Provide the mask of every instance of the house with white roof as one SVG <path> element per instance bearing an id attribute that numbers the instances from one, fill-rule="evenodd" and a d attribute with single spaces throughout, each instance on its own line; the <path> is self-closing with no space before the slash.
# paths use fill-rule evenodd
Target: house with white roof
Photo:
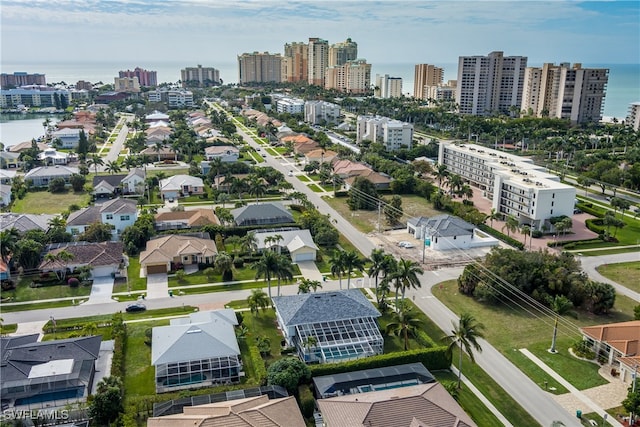
<path id="1" fill-rule="evenodd" d="M 7 184 L 0 184 L 0 205 L 1 207 L 5 207 L 10 205 L 12 199 L 11 196 L 11 186 Z"/>
<path id="2" fill-rule="evenodd" d="M 15 170 L 0 169 L 0 184 L 3 184 L 10 185 L 17 174 Z"/>
<path id="3" fill-rule="evenodd" d="M 104 202 L 103 204 L 91 206 L 71 213 L 67 219 L 66 226 L 66 231 L 72 235 L 76 236 L 82 233 L 92 224 L 97 223 L 110 224 L 112 227 L 112 237 L 115 241 L 126 227 L 133 225 L 137 219 L 137 204 L 135 200 L 118 198 Z"/>
<path id="4" fill-rule="evenodd" d="M 207 161 L 212 161 L 217 158 L 220 158 L 222 162 L 238 162 L 240 150 L 237 147 L 229 145 L 225 145 L 223 146 L 210 146 L 205 148 L 205 154 Z"/>
<path id="5" fill-rule="evenodd" d="M 145 116 L 145 121 L 147 122 L 166 121 L 168 122 L 170 118 L 167 114 L 155 110 L 154 112 Z"/>
<path id="6" fill-rule="evenodd" d="M 294 227 L 289 229 L 265 230 L 253 232 L 257 242 L 257 247 L 258 251 L 271 250 L 276 250 L 279 252 L 283 250 L 289 253 L 291 260 L 295 263 L 303 261 L 315 261 L 318 248 L 314 242 L 309 230 L 301 230 Z"/>
<path id="7" fill-rule="evenodd" d="M 27 172 L 24 177 L 25 182 L 27 181 L 31 181 L 34 187 L 47 187 L 51 181 L 56 178 L 60 178 L 64 179 L 66 184 L 69 184 L 69 179 L 71 175 L 79 173 L 79 168 L 71 167 L 60 165 L 50 166 L 37 167 Z"/>
<path id="8" fill-rule="evenodd" d="M 417 239 L 424 240 L 424 245 L 431 249 L 440 251 L 445 250 L 475 248 L 473 247 L 495 246 L 499 244 L 498 240 L 481 232 L 477 232 L 476 226 L 457 217 L 445 214 L 431 217 L 416 217 L 412 218 L 407 221 L 407 232 L 411 234 Z"/>
<path id="9" fill-rule="evenodd" d="M 49 222 L 57 215 L 43 214 L 22 214 L 7 212 L 9 213 L 0 213 L 0 231 L 10 230 L 14 228 L 21 233 L 31 230 L 40 230 L 46 232 L 49 228 Z"/>
<path id="10" fill-rule="evenodd" d="M 155 368 L 155 384 L 157 393 L 235 383 L 239 382 L 242 370 L 241 355 L 234 329 L 238 324 L 235 312 L 231 309 L 217 310 L 192 313 L 189 317 L 172 319 L 169 326 L 154 327 L 152 331 L 152 342 L 151 363 Z"/>
<path id="11" fill-rule="evenodd" d="M 175 199 L 192 195 L 204 194 L 204 183 L 202 179 L 188 175 L 175 175 L 168 178 L 160 180 L 159 186 L 161 195 L 163 200 L 170 199 Z"/>
<path id="12" fill-rule="evenodd" d="M 52 137 L 54 139 L 60 139 L 62 146 L 62 148 L 72 149 L 77 147 L 80 139 L 80 135 L 83 130 L 75 128 L 65 128 L 57 131 L 53 132 Z"/>
<path id="13" fill-rule="evenodd" d="M 38 154 L 38 159 L 44 164 L 49 166 L 56 165 L 66 165 L 70 160 L 70 154 L 63 152 L 59 152 L 52 148 L 48 148 L 48 149 Z"/>

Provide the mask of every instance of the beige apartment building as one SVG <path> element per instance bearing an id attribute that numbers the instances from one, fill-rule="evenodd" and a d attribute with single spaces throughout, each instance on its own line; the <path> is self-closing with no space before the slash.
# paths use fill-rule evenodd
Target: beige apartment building
<path id="1" fill-rule="evenodd" d="M 567 119 L 574 123 L 599 122 L 602 116 L 609 70 L 601 68 L 582 68 L 581 64 L 577 63 L 572 67 L 570 63 L 562 63 L 558 65 L 551 63 L 546 63 L 541 67 L 527 67 L 525 71 L 521 109 L 526 112 L 530 112 L 537 117 L 549 117 Z"/>
<path id="2" fill-rule="evenodd" d="M 428 95 L 425 91 L 427 86 L 437 86 L 443 83 L 444 69 L 428 64 L 415 64 L 414 81 L 414 97 L 417 99 L 429 99 Z"/>
<path id="3" fill-rule="evenodd" d="M 329 47 L 328 56 L 328 66 L 330 67 L 343 65 L 349 61 L 357 60 L 358 48 L 357 43 L 352 41 L 351 38 L 347 38 L 344 42 L 340 42 L 332 45 Z"/>
<path id="4" fill-rule="evenodd" d="M 199 86 L 207 86 L 220 84 L 220 77 L 219 70 L 212 67 L 204 67 L 198 63 L 197 67 L 187 67 L 181 70 L 181 78 L 183 87 L 187 87 L 187 82 L 195 83 Z"/>
<path id="5" fill-rule="evenodd" d="M 308 44 L 301 42 L 292 42 L 284 45 L 284 55 L 282 59 L 282 71 L 281 73 L 283 81 L 294 82 L 307 81 L 308 77 Z"/>
<path id="6" fill-rule="evenodd" d="M 239 84 L 273 82 L 282 82 L 282 56 L 279 54 L 271 54 L 268 52 L 254 52 L 252 53 L 245 53 L 238 56 L 239 78 Z"/>
<path id="7" fill-rule="evenodd" d="M 358 59 L 353 61 L 349 61 L 343 65 L 339 66 L 330 67 L 326 69 L 325 83 L 324 86 L 327 89 L 335 89 L 344 92 L 354 94 L 363 94 L 369 91 L 371 79 L 371 64 L 368 64 L 365 59 Z"/>
<path id="8" fill-rule="evenodd" d="M 309 38 L 308 49 L 308 79 L 307 77 L 308 84 L 313 85 L 324 86 L 326 70 L 328 66 L 328 57 L 329 45 L 327 41 L 319 38 Z"/>

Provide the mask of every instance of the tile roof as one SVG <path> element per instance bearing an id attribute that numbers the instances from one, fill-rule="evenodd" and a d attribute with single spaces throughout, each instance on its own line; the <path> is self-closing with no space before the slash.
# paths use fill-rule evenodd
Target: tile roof
<path id="1" fill-rule="evenodd" d="M 119 264 L 122 260 L 124 251 L 124 244 L 121 242 L 104 242 L 98 243 L 79 242 L 75 243 L 61 244 L 47 252 L 55 255 L 64 250 L 72 255 L 73 259 L 69 263 L 76 265 L 90 265 L 91 267 L 115 265 Z M 54 260 L 43 260 L 40 264 L 38 268 L 42 270 L 52 270 L 66 267 L 66 265 Z"/>
<path id="2" fill-rule="evenodd" d="M 203 256 L 215 256 L 218 252 L 214 241 L 210 239 L 206 239 L 185 235 L 167 235 L 147 242 L 146 249 L 140 253 L 140 265 L 152 262 L 170 262 L 175 257 L 183 255 L 189 255 L 201 252 Z"/>
<path id="3" fill-rule="evenodd" d="M 640 319 L 632 321 L 592 326 L 584 327 L 580 329 L 584 334 L 598 341 L 606 343 L 618 350 L 625 356 L 634 356 L 638 354 L 640 349 Z"/>
<path id="4" fill-rule="evenodd" d="M 19 143 L 8 147 L 8 151 L 11 152 L 15 153 L 19 153 L 23 151 L 32 147 L 32 141 L 24 141 L 26 142 Z M 36 142 L 37 146 L 40 151 L 44 151 L 50 147 L 46 144 L 40 142 Z"/>
<path id="5" fill-rule="evenodd" d="M 428 231 L 442 237 L 458 236 L 463 235 L 472 235 L 475 228 L 475 226 L 457 217 L 444 214 L 446 215 L 439 215 L 427 218 L 425 217 L 417 217 L 409 219 L 407 222 L 417 228 L 424 226 Z"/>
<path id="6" fill-rule="evenodd" d="M 171 322 L 170 326 L 153 327 L 151 364 L 155 366 L 168 363 L 236 355 L 241 355 L 233 325 L 237 325 L 237 318 L 234 324 L 227 313 L 222 314 L 211 311 L 207 317 L 201 315 L 194 318 L 174 319 L 178 322 Z"/>
<path id="7" fill-rule="evenodd" d="M 101 222 L 101 214 L 133 214 L 137 213 L 137 202 L 131 199 L 116 198 L 111 200 L 107 201 L 100 205 L 94 205 L 71 213 L 67 220 L 67 226 L 88 225 L 97 222 Z"/>
<path id="8" fill-rule="evenodd" d="M 239 153 L 239 149 L 237 147 L 229 145 L 226 145 L 222 146 L 210 146 L 205 148 L 205 153 L 208 154 L 212 155 L 221 154 L 229 154 L 233 153 L 237 154 Z"/>
<path id="9" fill-rule="evenodd" d="M 184 406 L 182 414 L 177 414 L 160 417 L 152 417 L 148 419 L 147 427 L 191 427 L 195 426 L 206 427 L 304 427 L 305 423 L 294 396 L 283 398 L 269 399 L 267 395 L 259 396 L 194 406 Z"/>
<path id="10" fill-rule="evenodd" d="M 2 231 L 14 228 L 20 232 L 23 232 L 34 229 L 40 229 L 44 231 L 49 230 L 48 222 L 58 215 L 38 214 L 27 214 L 5 213 L 0 213 L 0 230 Z"/>
<path id="11" fill-rule="evenodd" d="M 175 175 L 168 178 L 160 180 L 160 191 L 182 190 L 183 186 L 198 187 L 203 187 L 204 183 L 201 178 L 195 177 L 188 175 Z"/>
<path id="12" fill-rule="evenodd" d="M 475 427 L 476 425 L 440 383 L 431 383 L 406 387 L 341 396 L 318 400 L 318 405 L 327 424 L 354 427 L 360 426 L 373 427 L 410 427 L 427 426 L 450 427 Z"/>
<path id="13" fill-rule="evenodd" d="M 274 306 L 287 327 L 298 325 L 328 321 L 372 317 L 378 318 L 381 314 L 364 295 L 357 289 L 326 292 L 319 292 L 287 296 L 272 297 Z"/>
<path id="14" fill-rule="evenodd" d="M 165 212 L 156 214 L 155 219 L 155 223 L 170 222 L 179 222 L 183 221 L 190 226 L 202 226 L 212 224 L 219 224 L 219 220 L 211 209 L 193 209 L 195 210 L 175 211 Z"/>

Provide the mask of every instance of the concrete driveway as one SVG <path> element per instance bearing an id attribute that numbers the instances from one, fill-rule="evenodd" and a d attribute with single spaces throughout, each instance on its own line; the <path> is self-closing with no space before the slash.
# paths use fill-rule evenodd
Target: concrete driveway
<path id="1" fill-rule="evenodd" d="M 168 296 L 168 277 L 166 273 L 161 273 L 159 274 L 151 274 L 147 276 L 147 299 L 160 298 L 164 298 Z"/>
<path id="2" fill-rule="evenodd" d="M 313 261 L 301 261 L 296 263 L 298 266 L 303 277 L 307 279 L 313 280 L 317 280 L 321 282 L 323 281 L 323 276 Z"/>
<path id="3" fill-rule="evenodd" d="M 99 304 L 111 302 L 112 291 L 114 284 L 114 279 L 110 275 L 105 277 L 96 277 L 93 279 L 93 283 L 89 300 L 84 304 Z"/>

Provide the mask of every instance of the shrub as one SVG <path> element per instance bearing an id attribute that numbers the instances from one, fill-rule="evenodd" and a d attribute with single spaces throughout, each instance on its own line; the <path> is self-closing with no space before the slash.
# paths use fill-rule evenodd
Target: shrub
<path id="1" fill-rule="evenodd" d="M 315 401 L 312 393 L 308 385 L 302 385 L 298 387 L 298 396 L 300 409 L 304 418 L 309 418 L 313 417 L 313 413 L 315 409 Z"/>
<path id="2" fill-rule="evenodd" d="M 534 238 L 539 238 L 543 236 L 543 232 L 540 230 L 534 230 L 531 232 L 531 236 Z"/>
<path id="3" fill-rule="evenodd" d="M 242 268 L 244 265 L 244 261 L 242 257 L 236 256 L 233 260 L 233 264 L 235 268 Z"/>
<path id="4" fill-rule="evenodd" d="M 484 224 L 479 224 L 478 227 L 480 230 L 516 248 L 522 250 L 524 249 L 524 244 L 521 242 L 488 226 Z"/>
<path id="5" fill-rule="evenodd" d="M 79 286 L 80 285 L 80 281 L 76 278 L 74 277 L 70 277 L 67 282 L 70 287 L 74 288 Z"/>
<path id="6" fill-rule="evenodd" d="M 265 366 L 265 362 L 262 357 L 256 345 L 249 345 L 249 356 L 253 364 L 256 378 L 256 381 L 261 385 L 265 385 L 267 376 L 267 371 Z"/>
<path id="7" fill-rule="evenodd" d="M 588 341 L 583 340 L 579 340 L 573 344 L 572 349 L 575 354 L 579 357 L 585 358 L 590 360 L 595 358 L 595 354 L 589 345 Z"/>
<path id="8" fill-rule="evenodd" d="M 311 378 L 311 372 L 308 366 L 297 357 L 289 357 L 278 360 L 269 366 L 267 373 L 267 381 L 268 385 L 278 385 L 284 387 L 291 393 L 295 393 L 297 391 L 299 384 L 304 384 L 309 382 Z"/>
<path id="9" fill-rule="evenodd" d="M 328 375 L 347 372 L 368 369 L 411 363 L 422 363 L 427 369 L 432 370 L 447 369 L 451 364 L 451 357 L 447 353 L 447 348 L 443 346 L 431 347 L 433 348 L 420 349 L 384 354 L 350 361 L 341 363 L 316 365 L 310 367 L 313 376 Z"/>

